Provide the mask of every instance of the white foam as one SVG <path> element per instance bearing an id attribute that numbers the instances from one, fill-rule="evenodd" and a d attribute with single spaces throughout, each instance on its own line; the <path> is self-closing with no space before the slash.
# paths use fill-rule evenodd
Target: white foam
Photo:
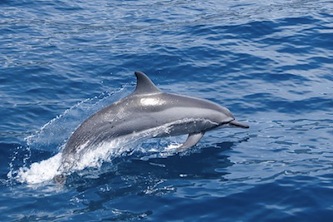
<path id="1" fill-rule="evenodd" d="M 75 105 L 47 123 L 33 134 L 25 138 L 28 150 L 33 149 L 38 149 L 54 151 L 55 147 L 59 150 L 63 149 L 64 143 L 69 136 L 83 120 L 93 113 L 120 98 L 129 91 L 129 85 L 125 86 L 121 89 L 114 92 L 107 92 L 93 98 L 87 99 Z M 61 151 L 59 153 L 43 161 L 33 163 L 29 166 L 26 165 L 26 158 L 23 162 L 24 165 L 18 169 L 14 169 L 12 162 L 10 171 L 7 175 L 9 179 L 14 179 L 21 183 L 34 184 L 43 183 L 52 180 L 54 177 L 63 172 L 58 172 L 61 162 Z M 88 153 L 87 157 L 83 158 L 82 162 L 78 163 L 78 169 L 82 169 L 91 166 L 98 166 L 101 160 L 96 161 L 96 159 L 103 159 L 103 154 L 98 152 L 90 154 Z"/>
<path id="2" fill-rule="evenodd" d="M 48 159 L 38 162 L 31 164 L 30 167 L 22 167 L 17 170 L 15 178 L 18 182 L 30 184 L 39 184 L 52 181 L 56 175 L 66 174 L 82 170 L 86 168 L 99 168 L 103 162 L 107 161 L 111 161 L 111 157 L 116 157 L 122 154 L 130 149 L 130 147 L 133 147 L 133 142 L 129 143 L 128 137 L 124 137 L 108 142 L 103 143 L 96 147 L 92 147 L 85 150 L 80 154 L 80 158 L 77 160 L 72 159 L 71 161 L 75 161 L 69 172 L 62 172 L 63 168 L 61 166 L 62 153 L 60 152 L 54 156 Z"/>
<path id="3" fill-rule="evenodd" d="M 30 184 L 35 184 L 42 183 L 47 181 L 51 181 L 54 177 L 55 176 L 59 174 L 58 170 L 60 166 L 61 160 L 61 153 L 59 153 L 54 156 L 46 160 L 44 160 L 40 162 L 33 163 L 29 168 L 27 167 L 20 167 L 17 173 L 16 179 L 18 182 Z"/>
<path id="4" fill-rule="evenodd" d="M 34 163 L 27 167 L 26 166 L 19 168 L 16 172 L 17 176 L 13 178 L 22 183 L 35 184 L 45 183 L 45 182 L 52 181 L 56 175 L 67 174 L 83 170 L 87 168 L 100 168 L 103 162 L 111 162 L 113 158 L 128 154 L 129 152 L 138 151 L 148 158 L 153 157 L 166 157 L 174 154 L 177 150 L 177 148 L 182 145 L 174 141 L 178 139 L 173 136 L 172 140 L 169 138 L 163 139 L 157 139 L 163 144 L 149 143 L 149 149 L 138 145 L 140 141 L 145 140 L 152 137 L 152 135 L 158 135 L 162 132 L 166 132 L 171 125 L 167 125 L 161 126 L 140 132 L 133 133 L 122 137 L 117 138 L 111 141 L 106 141 L 94 147 L 87 147 L 76 153 L 73 157 L 68 157 L 69 159 L 65 161 L 68 162 L 70 167 L 67 168 L 61 165 L 62 157 L 62 153 L 60 152 L 54 156 L 50 157 L 49 159 Z M 66 169 L 66 173 L 62 171 Z"/>
<path id="5" fill-rule="evenodd" d="M 182 145 L 182 143 L 173 143 L 169 144 L 166 148 L 166 150 L 175 150 L 181 147 Z"/>
<path id="6" fill-rule="evenodd" d="M 95 168 L 99 168 L 102 164 L 104 162 L 110 162 L 113 158 L 118 156 L 130 149 L 131 145 L 133 145 L 128 142 L 127 142 L 126 138 L 120 138 L 113 140 L 110 142 L 105 142 L 94 148 L 87 149 L 80 157 L 80 159 L 76 162 L 74 167 L 71 169 L 74 171 L 82 170 L 88 167 Z"/>

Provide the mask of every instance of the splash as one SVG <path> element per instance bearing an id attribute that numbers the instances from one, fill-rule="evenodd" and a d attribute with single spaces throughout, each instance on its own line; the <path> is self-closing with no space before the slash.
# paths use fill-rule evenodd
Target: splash
<path id="1" fill-rule="evenodd" d="M 43 126 L 38 132 L 26 139 L 28 146 L 28 151 L 35 150 L 47 150 L 55 154 L 47 159 L 39 161 L 32 161 L 33 155 L 28 156 L 29 161 L 25 161 L 23 166 L 16 170 L 12 169 L 8 174 L 8 178 L 12 178 L 21 183 L 32 184 L 40 184 L 52 181 L 55 176 L 60 175 L 67 175 L 72 173 L 81 171 L 87 168 L 92 168 L 99 169 L 103 163 L 108 162 L 112 164 L 112 160 L 120 156 L 129 155 L 135 152 L 140 152 L 142 155 L 142 159 L 146 159 L 160 157 L 164 158 L 175 153 L 180 145 L 177 141 L 184 141 L 183 136 L 168 138 L 150 140 L 150 138 L 163 134 L 171 129 L 171 125 L 183 124 L 183 121 L 192 121 L 191 119 L 179 121 L 140 132 L 136 132 L 131 134 L 108 141 L 104 141 L 96 146 L 86 148 L 70 159 L 70 168 L 66 168 L 62 162 L 62 149 L 68 137 L 82 121 L 93 113 L 118 99 L 122 97 L 126 90 L 122 89 L 118 93 L 114 94 L 105 93 L 92 99 L 88 99 L 79 103 L 62 114 Z M 58 147 L 57 152 L 51 151 L 51 147 Z"/>
<path id="2" fill-rule="evenodd" d="M 150 130 L 139 133 L 135 133 L 115 139 L 109 142 L 104 142 L 95 147 L 93 147 L 83 151 L 79 159 L 73 159 L 74 164 L 69 171 L 63 170 L 61 161 L 62 153 L 60 152 L 48 159 L 33 163 L 28 167 L 21 167 L 17 172 L 16 180 L 21 183 L 25 183 L 31 185 L 38 184 L 42 184 L 46 182 L 52 182 L 55 176 L 65 174 L 70 174 L 74 172 L 78 172 L 88 168 L 93 168 L 98 169 L 106 162 L 112 163 L 112 159 L 122 156 L 131 154 L 134 152 L 142 152 L 142 159 L 146 160 L 150 158 L 163 157 L 163 158 L 175 154 L 181 143 L 174 142 L 175 140 L 183 138 L 182 136 L 170 138 L 156 139 L 158 143 L 145 143 L 150 145 L 149 146 L 145 146 L 139 142 L 148 138 L 148 135 L 152 135 L 162 130 L 166 130 L 167 126 L 162 126 Z"/>
<path id="3" fill-rule="evenodd" d="M 25 138 L 28 146 L 32 149 L 47 150 L 54 149 L 54 147 L 58 147 L 58 151 L 61 149 L 66 140 L 76 128 L 82 122 L 91 115 L 106 106 L 109 105 L 123 97 L 129 93 L 130 89 L 129 84 L 117 91 L 111 92 L 105 92 L 95 97 L 86 99 L 78 103 L 50 121 L 43 126 L 37 131 L 33 134 Z"/>
<path id="4" fill-rule="evenodd" d="M 59 174 L 58 170 L 60 166 L 61 162 L 61 153 L 59 153 L 54 156 L 46 160 L 44 160 L 40 162 L 33 163 L 29 168 L 27 167 L 20 167 L 17 173 L 16 180 L 21 183 L 34 184 L 39 184 L 47 181 L 51 181 L 54 177 L 54 176 Z"/>
<path id="5" fill-rule="evenodd" d="M 116 140 L 109 143 L 104 143 L 94 149 L 89 149 L 82 153 L 82 156 L 68 172 L 63 170 L 62 165 L 62 152 L 60 152 L 48 159 L 33 163 L 28 167 L 21 167 L 17 172 L 16 180 L 21 183 L 34 184 L 41 184 L 47 182 L 51 182 L 55 176 L 64 174 L 68 174 L 88 168 L 99 168 L 103 162 L 107 161 L 111 161 L 111 157 L 115 157 L 124 151 L 123 146 L 120 142 Z"/>
<path id="6" fill-rule="evenodd" d="M 62 153 L 60 152 L 48 159 L 33 163 L 28 167 L 25 166 L 18 169 L 15 179 L 20 183 L 35 184 L 41 184 L 47 182 L 52 182 L 55 176 L 62 175 L 66 175 L 84 170 L 88 168 L 92 168 L 99 169 L 103 163 L 108 162 L 112 164 L 112 160 L 115 158 L 126 155 L 130 155 L 135 152 L 141 152 L 143 160 L 159 157 L 165 158 L 176 153 L 180 143 L 174 142 L 178 140 L 184 140 L 184 136 L 170 137 L 159 139 L 152 139 L 155 135 L 159 135 L 163 132 L 168 132 L 171 125 L 176 123 L 171 123 L 139 132 L 135 132 L 128 135 L 112 139 L 111 141 L 104 141 L 101 143 L 91 147 L 87 147 L 81 151 L 77 152 L 69 161 L 70 168 L 64 167 L 64 163 L 62 161 Z M 177 121 L 178 125 L 181 122 Z"/>
<path id="7" fill-rule="evenodd" d="M 12 161 L 9 164 L 10 170 L 6 176 L 11 180 L 31 184 L 41 183 L 52 179 L 58 172 L 61 161 L 61 151 L 67 139 L 79 124 L 95 112 L 121 98 L 130 91 L 130 85 L 125 85 L 119 90 L 112 92 L 105 92 L 95 97 L 83 100 L 67 110 L 60 115 L 51 120 L 31 135 L 25 138 L 27 146 L 22 146 L 17 149 L 13 155 Z M 48 159 L 40 161 L 33 161 L 39 158 L 30 153 L 37 150 L 42 150 L 55 155 Z M 22 157 L 21 153 L 25 153 L 26 154 Z"/>

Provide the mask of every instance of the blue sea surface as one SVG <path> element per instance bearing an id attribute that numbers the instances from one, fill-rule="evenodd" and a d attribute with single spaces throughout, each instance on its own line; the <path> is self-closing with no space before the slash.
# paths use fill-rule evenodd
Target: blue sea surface
<path id="1" fill-rule="evenodd" d="M 213 1 L 163 0 L 67 1 L 31 0 L 3 0 L 0 4 L 0 221 L 301 221 L 333 221 L 333 2 L 328 0 L 311 1 L 307 0 L 256 1 L 250 0 Z M 67 140 L 80 123 L 95 112 L 131 93 L 135 86 L 135 70 L 144 71 L 163 91 L 208 99 L 229 108 L 238 120 L 250 124 L 250 129 L 225 128 L 207 132 L 197 146 L 182 154 L 158 151 L 181 142 L 187 137 L 146 140 L 137 145 L 134 152 L 121 152 L 97 163 L 92 157 L 87 167 L 70 175 L 63 186 L 47 179 L 55 169 L 57 156 Z"/>

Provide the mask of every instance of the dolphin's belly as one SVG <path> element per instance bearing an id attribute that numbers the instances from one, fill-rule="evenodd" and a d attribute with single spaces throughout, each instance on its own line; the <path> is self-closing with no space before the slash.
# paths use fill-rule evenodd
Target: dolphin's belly
<path id="1" fill-rule="evenodd" d="M 176 136 L 195 133 L 203 132 L 214 128 L 218 126 L 218 124 L 210 121 L 206 119 L 201 119 L 186 118 L 172 122 L 170 122 L 160 126 L 160 130 L 157 131 L 157 134 L 153 135 L 153 137 L 161 137 Z"/>
<path id="2" fill-rule="evenodd" d="M 79 152 L 83 149 L 88 149 L 89 147 L 96 146 L 101 143 L 106 141 L 110 141 L 118 137 L 129 135 L 135 133 L 142 133 L 146 137 L 160 137 L 175 136 L 205 131 L 216 127 L 219 125 L 207 119 L 197 118 L 167 119 L 169 120 L 154 118 L 154 115 L 146 116 L 144 115 L 139 118 L 132 118 L 125 121 L 114 123 L 107 122 L 107 121 L 93 124 L 88 121 L 77 129 L 70 138 L 64 150 L 66 154 Z"/>

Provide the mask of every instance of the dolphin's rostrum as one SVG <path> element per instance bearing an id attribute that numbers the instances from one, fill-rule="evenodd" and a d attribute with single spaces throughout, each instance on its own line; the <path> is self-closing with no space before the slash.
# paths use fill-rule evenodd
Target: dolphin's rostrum
<path id="1" fill-rule="evenodd" d="M 245 124 L 237 122 L 231 113 L 228 109 L 210 101 L 202 99 L 172 94 L 165 93 L 158 89 L 150 79 L 144 73 L 136 71 L 135 74 L 137 78 L 137 83 L 135 91 L 128 96 L 95 113 L 81 124 L 70 137 L 62 152 L 62 166 L 65 170 L 69 170 L 73 164 L 72 162 L 78 159 L 82 151 L 103 142 L 111 141 L 122 136 L 129 135 L 133 133 L 142 132 L 162 126 L 165 126 L 162 131 L 156 131 L 152 130 L 150 137 L 155 137 L 174 136 L 188 134 L 188 138 L 179 148 L 180 151 L 191 147 L 197 144 L 205 132 L 221 126 L 234 126 L 244 128 L 250 127 Z"/>

